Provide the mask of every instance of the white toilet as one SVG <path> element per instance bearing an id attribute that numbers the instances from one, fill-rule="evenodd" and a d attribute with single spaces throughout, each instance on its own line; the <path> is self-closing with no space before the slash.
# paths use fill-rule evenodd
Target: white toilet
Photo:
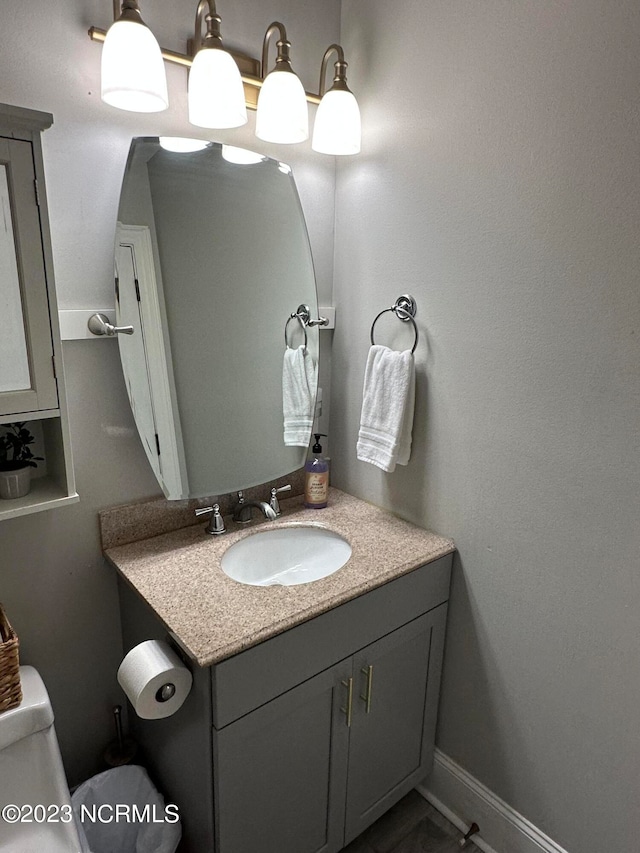
<path id="1" fill-rule="evenodd" d="M 12 805 L 19 808 L 6 811 L 0 819 L 0 853 L 80 853 L 81 847 L 71 806 L 71 801 L 54 727 L 54 716 L 45 686 L 37 670 L 29 666 L 21 666 L 20 670 L 23 699 L 18 707 L 0 714 L 0 810 Z M 20 821 L 11 822 L 20 810 L 23 818 L 31 816 L 31 822 Z M 40 807 L 29 814 L 25 806 Z M 58 822 L 43 820 L 56 817 Z"/>

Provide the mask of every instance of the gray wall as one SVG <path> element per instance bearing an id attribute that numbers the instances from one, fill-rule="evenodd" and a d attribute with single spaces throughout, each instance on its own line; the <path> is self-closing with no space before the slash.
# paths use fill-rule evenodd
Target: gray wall
<path id="1" fill-rule="evenodd" d="M 338 166 L 334 302 L 340 315 L 333 350 L 332 448 L 334 484 L 454 538 L 459 546 L 450 615 L 437 745 L 448 755 L 570 851 L 630 853 L 637 849 L 640 677 L 639 666 L 640 299 L 638 286 L 640 199 L 640 17 L 637 0 L 555 3 L 440 0 L 343 0 L 342 34 L 352 85 L 363 109 L 363 155 Z M 363 373 L 372 316 L 405 291 L 416 296 L 422 337 L 417 356 L 418 382 L 413 454 L 409 466 L 388 476 L 355 458 Z"/>
<path id="2" fill-rule="evenodd" d="M 71 783 L 95 771 L 104 746 L 112 736 L 111 706 L 123 698 L 114 679 L 121 653 L 119 617 L 114 575 L 101 558 L 96 514 L 100 508 L 159 493 L 133 427 L 114 341 L 80 341 L 64 344 L 65 371 L 68 383 L 72 440 L 81 504 L 1 523 L 0 530 L 0 595 L 20 636 L 22 661 L 40 668 L 53 701 L 59 738 Z M 113 7 L 109 0 L 57 0 L 54 13 L 46 0 L 4 0 L 0 7 L 0 101 L 54 113 L 54 126 L 44 134 L 43 141 L 58 296 L 60 308 L 99 308 L 113 304 L 113 244 L 120 185 L 131 136 L 165 134 L 188 135 L 185 69 L 168 67 L 170 110 L 152 116 L 128 114 L 103 105 L 99 95 L 101 47 L 86 36 L 89 25 L 108 27 Z M 319 4 L 294 0 L 245 0 L 219 5 L 228 44 L 258 54 L 265 29 L 274 18 L 285 21 L 292 44 L 292 59 L 307 89 L 314 90 L 323 50 L 339 36 L 339 0 Z M 283 150 L 254 140 L 254 113 L 247 128 L 210 136 L 284 158 L 292 165 L 309 226 L 321 302 L 329 303 L 332 287 L 334 160 L 312 154 L 309 142 Z M 182 51 L 193 29 L 195 0 L 158 0 L 142 4 L 144 17 L 164 47 Z M 47 36 L 38 35 L 39 23 L 46 22 Z"/>

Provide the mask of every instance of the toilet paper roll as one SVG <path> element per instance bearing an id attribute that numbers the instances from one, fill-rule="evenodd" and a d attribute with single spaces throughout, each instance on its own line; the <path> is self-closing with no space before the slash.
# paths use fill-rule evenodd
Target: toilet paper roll
<path id="1" fill-rule="evenodd" d="M 170 716 L 180 708 L 189 694 L 192 683 L 192 674 L 166 642 L 149 640 L 139 644 L 129 651 L 118 669 L 117 680 L 129 699 L 139 717 L 146 719 L 160 719 Z"/>

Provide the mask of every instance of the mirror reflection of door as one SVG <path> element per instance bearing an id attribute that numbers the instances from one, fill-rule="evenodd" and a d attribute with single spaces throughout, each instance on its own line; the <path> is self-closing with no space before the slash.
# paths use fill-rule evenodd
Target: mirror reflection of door
<path id="1" fill-rule="evenodd" d="M 175 427 L 170 396 L 163 331 L 149 230 L 146 226 L 128 226 L 118 223 L 115 258 L 116 274 L 116 313 L 118 325 L 131 325 L 134 329 L 134 335 L 120 335 L 118 339 L 124 376 L 135 422 L 146 454 L 156 477 L 166 492 L 176 497 L 182 496 L 184 489 L 182 482 L 176 438 L 180 436 Z"/>
<path id="2" fill-rule="evenodd" d="M 152 414 L 147 411 L 144 444 L 149 455 L 153 423 L 159 437 L 161 456 L 152 461 L 165 494 L 169 499 L 210 497 L 273 481 L 303 466 L 308 447 L 285 445 L 283 415 L 283 367 L 286 321 L 301 303 L 309 306 L 312 317 L 317 317 L 317 299 L 311 251 L 303 213 L 291 169 L 279 161 L 259 156 L 251 165 L 228 161 L 222 145 L 212 142 L 189 154 L 164 150 L 156 137 L 133 139 L 119 202 L 119 245 L 143 241 L 146 248 L 135 245 L 134 259 L 141 294 L 140 319 L 118 316 L 118 324 L 141 324 L 145 360 L 122 335 L 119 340 L 125 373 L 148 373 Z M 309 356 L 318 364 L 318 327 L 307 329 Z M 163 427 L 172 424 L 175 432 L 165 431 L 174 464 L 167 470 Z M 290 326 L 290 346 L 298 347 L 304 341 L 299 329 Z M 132 374 L 128 383 L 130 397 L 135 387 Z M 146 299 L 143 293 L 147 282 L 153 282 Z M 132 398 L 134 412 L 141 406 Z M 169 488 L 169 470 L 175 476 Z"/>

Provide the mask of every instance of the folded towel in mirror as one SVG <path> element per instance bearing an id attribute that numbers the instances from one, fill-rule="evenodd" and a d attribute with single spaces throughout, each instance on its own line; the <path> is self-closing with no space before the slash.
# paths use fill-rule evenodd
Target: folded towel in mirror
<path id="1" fill-rule="evenodd" d="M 297 348 L 286 347 L 283 362 L 283 382 L 284 444 L 288 446 L 308 446 L 310 438 L 315 408 L 315 401 L 317 386 L 317 367 L 305 346 L 301 345 Z"/>
<path id="2" fill-rule="evenodd" d="M 381 345 L 373 345 L 369 351 L 365 371 L 360 427 L 357 444 L 357 459 L 375 465 L 387 472 L 392 472 L 397 464 L 406 465 L 410 458 L 415 397 L 415 368 L 413 354 L 409 351 L 398 352 Z"/>

